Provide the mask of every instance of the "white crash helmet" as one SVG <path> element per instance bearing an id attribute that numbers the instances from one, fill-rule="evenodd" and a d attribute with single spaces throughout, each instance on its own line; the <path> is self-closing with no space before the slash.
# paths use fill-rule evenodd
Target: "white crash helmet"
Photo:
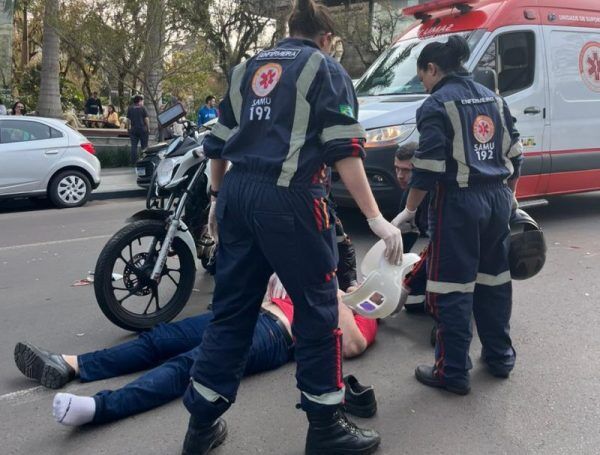
<path id="1" fill-rule="evenodd" d="M 399 305 L 403 290 L 403 280 L 421 258 L 417 254 L 409 253 L 403 255 L 402 264 L 398 266 L 390 264 L 384 257 L 385 245 L 382 239 L 369 250 L 361 264 L 361 271 L 364 281 L 357 290 L 342 297 L 343 303 L 357 313 L 371 319 L 378 319 L 387 317 L 394 313 Z"/>

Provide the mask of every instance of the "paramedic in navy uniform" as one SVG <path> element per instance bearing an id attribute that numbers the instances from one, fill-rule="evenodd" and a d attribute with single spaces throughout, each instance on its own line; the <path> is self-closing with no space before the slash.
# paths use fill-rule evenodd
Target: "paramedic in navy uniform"
<path id="1" fill-rule="evenodd" d="M 508 258 L 510 229 L 509 220 L 522 158 L 522 148 L 507 105 L 498 95 L 472 80 L 461 66 L 471 55 L 466 40 L 458 36 L 451 36 L 446 43 L 436 42 L 425 46 L 417 61 L 418 74 L 425 88 L 431 95 L 417 112 L 417 126 L 420 133 L 420 143 L 413 160 L 414 168 L 406 208 L 392 221 L 396 226 L 410 220 L 427 192 L 431 193 L 429 224 L 431 244 L 427 259 L 427 308 L 438 323 L 434 367 L 422 365 L 415 370 L 416 378 L 425 385 L 442 388 L 463 395 L 470 391 L 469 372 L 472 366 L 468 351 L 472 337 L 471 313 L 474 317 L 482 345 L 482 358 L 493 376 L 507 378 L 514 366 L 516 354 L 508 331 L 512 302 L 512 289 Z"/>
<path id="2" fill-rule="evenodd" d="M 386 257 L 392 264 L 402 261 L 401 232 L 382 217 L 368 185 L 363 165 L 365 132 L 356 119 L 358 106 L 351 80 L 343 68 L 329 56 L 334 29 L 328 9 L 309 0 L 298 0 L 289 19 L 290 38 L 235 67 L 231 74 L 228 92 L 221 105 L 220 117 L 203 147 L 211 162 L 211 191 L 214 197 L 208 222 L 214 235 L 218 224 L 218 257 L 213 306 L 214 318 L 204 334 L 202 345 L 191 371 L 191 381 L 183 401 L 191 416 L 184 446 L 184 454 L 205 454 L 223 441 L 226 434 L 225 422 L 220 417 L 235 400 L 262 300 L 271 274 L 276 273 L 294 302 L 296 311 L 292 330 L 296 343 L 297 385 L 301 392 L 301 406 L 310 420 L 305 453 L 373 453 L 381 439 L 375 431 L 359 429 L 338 409 L 344 396 L 341 359 L 341 334 L 338 325 L 336 264 L 337 260 L 334 215 L 326 200 L 324 181 L 326 166 L 334 166 L 367 219 L 373 232 L 386 241 Z M 226 174 L 227 161 L 233 164 Z"/>

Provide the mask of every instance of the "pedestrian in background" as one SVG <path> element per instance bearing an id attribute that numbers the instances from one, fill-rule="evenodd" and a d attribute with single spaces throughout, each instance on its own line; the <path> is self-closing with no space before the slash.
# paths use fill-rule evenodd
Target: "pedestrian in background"
<path id="1" fill-rule="evenodd" d="M 396 226 L 413 219 L 420 204 L 427 194 L 431 193 L 429 224 L 431 243 L 427 257 L 427 308 L 437 322 L 435 361 L 433 366 L 421 365 L 415 370 L 416 379 L 428 386 L 442 388 L 463 396 L 470 391 L 469 371 L 472 367 L 469 350 L 472 337 L 471 314 L 474 316 L 482 346 L 482 359 L 495 377 L 507 378 L 514 366 L 516 356 L 509 333 L 509 325 L 512 303 L 512 287 L 509 266 L 510 219 L 512 203 L 522 160 L 522 147 L 509 110 L 504 100 L 472 78 L 462 66 L 471 54 L 467 42 L 462 36 L 451 36 L 446 43 L 436 42 L 426 45 L 417 60 L 417 74 L 430 95 L 416 113 L 420 142 L 413 161 L 414 166 L 406 208 L 392 221 Z"/>
<path id="2" fill-rule="evenodd" d="M 26 110 L 25 105 L 20 101 L 18 101 L 13 104 L 13 106 L 11 110 L 11 115 L 16 116 L 24 115 L 26 114 Z"/>
<path id="3" fill-rule="evenodd" d="M 213 119 L 217 118 L 219 114 L 218 110 L 216 107 L 216 98 L 211 95 L 206 98 L 204 106 L 199 109 L 198 114 L 198 125 L 202 125 L 208 122 Z"/>
<path id="4" fill-rule="evenodd" d="M 98 93 L 94 91 L 90 97 L 86 101 L 84 108 L 84 114 L 96 116 L 103 113 L 103 109 L 102 104 L 98 96 Z"/>
<path id="5" fill-rule="evenodd" d="M 129 107 L 127 112 L 128 128 L 131 144 L 130 156 L 131 164 L 135 164 L 138 158 L 138 144 L 141 144 L 141 149 L 142 151 L 146 149 L 148 145 L 149 131 L 149 121 L 148 114 L 144 106 L 144 98 L 140 95 L 135 95 L 133 99 L 133 104 Z"/>
<path id="6" fill-rule="evenodd" d="M 106 124 L 105 125 L 106 128 L 114 128 L 112 129 L 120 128 L 120 124 L 118 115 L 115 109 L 114 105 L 110 104 L 107 108 L 107 114 L 105 117 Z"/>

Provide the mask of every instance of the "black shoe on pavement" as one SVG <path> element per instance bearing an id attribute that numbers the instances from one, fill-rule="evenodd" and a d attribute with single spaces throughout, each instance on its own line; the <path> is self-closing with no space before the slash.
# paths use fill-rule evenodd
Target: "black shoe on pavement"
<path id="1" fill-rule="evenodd" d="M 340 409 L 331 414 L 327 414 L 307 413 L 309 424 L 308 432 L 306 440 L 305 455 L 368 455 L 374 453 L 377 449 L 381 441 L 379 434 L 373 430 L 360 428 L 350 421 Z"/>
<path id="2" fill-rule="evenodd" d="M 58 389 L 74 379 L 76 375 L 74 370 L 64 359 L 61 355 L 49 352 L 41 349 L 31 344 L 18 342 L 14 350 L 14 360 L 19 370 L 27 377 L 35 380 L 45 387 L 53 389 Z"/>
<path id="3" fill-rule="evenodd" d="M 223 443 L 227 435 L 227 426 L 225 421 L 220 417 L 212 423 L 207 425 L 199 424 L 196 420 L 194 416 L 191 416 L 184 442 L 182 455 L 206 455 L 213 449 L 217 447 Z"/>
<path id="4" fill-rule="evenodd" d="M 432 387 L 444 389 L 450 392 L 460 395 L 467 395 L 470 391 L 470 387 L 468 386 L 461 387 L 448 384 L 443 384 L 439 378 L 434 374 L 434 367 L 426 365 L 421 365 L 416 368 L 415 372 L 415 376 L 418 381 L 425 385 Z"/>
<path id="5" fill-rule="evenodd" d="M 372 385 L 366 386 L 360 384 L 356 377 L 352 375 L 346 375 L 343 380 L 345 385 L 345 401 L 343 407 L 346 413 L 363 418 L 369 418 L 374 416 L 377 411 L 377 404 L 373 387 Z"/>

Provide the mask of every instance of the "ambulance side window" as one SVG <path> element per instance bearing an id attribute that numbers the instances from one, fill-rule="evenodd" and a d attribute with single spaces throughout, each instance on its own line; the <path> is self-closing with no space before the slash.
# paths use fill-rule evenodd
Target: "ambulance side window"
<path id="1" fill-rule="evenodd" d="M 476 80 L 503 96 L 509 95 L 530 87 L 534 83 L 535 69 L 535 37 L 533 32 L 525 31 L 519 31 L 502 34 L 495 38 L 482 57 L 474 72 Z"/>

